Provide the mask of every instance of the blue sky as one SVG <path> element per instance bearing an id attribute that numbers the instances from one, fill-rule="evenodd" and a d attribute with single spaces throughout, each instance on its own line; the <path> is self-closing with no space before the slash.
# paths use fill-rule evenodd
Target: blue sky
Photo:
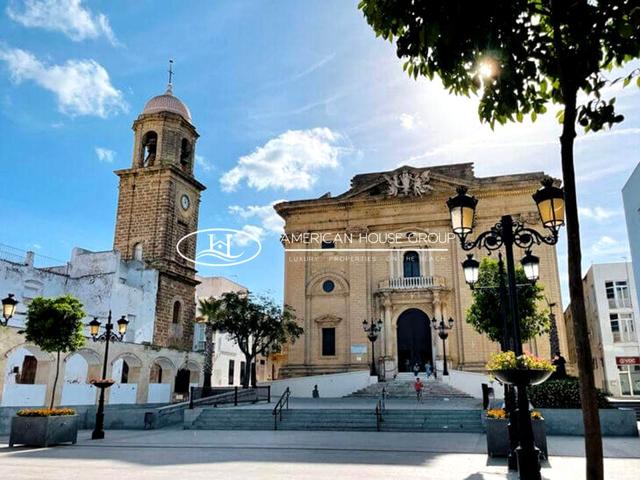
<path id="1" fill-rule="evenodd" d="M 149 98 L 164 91 L 168 58 L 175 59 L 174 93 L 188 105 L 200 135 L 196 176 L 209 187 L 202 197 L 200 227 L 260 228 L 264 250 L 257 260 L 235 267 L 202 269 L 202 274 L 227 276 L 255 290 L 282 296 L 283 256 L 277 233 L 279 224 L 270 207 L 275 200 L 313 198 L 325 192 L 342 193 L 355 173 L 392 169 L 401 164 L 419 166 L 474 161 L 477 176 L 542 170 L 560 177 L 558 126 L 552 110 L 536 122 L 497 127 L 495 133 L 476 119 L 476 100 L 451 96 L 436 82 L 410 80 L 403 72 L 392 45 L 376 38 L 356 7 L 358 0 L 194 1 L 9 0 L 0 8 L 0 164 L 3 177 L 0 200 L 5 221 L 1 243 L 65 260 L 74 245 L 97 251 L 112 248 L 118 179 L 111 171 L 131 166 L 132 123 Z M 576 150 L 585 267 L 592 262 L 619 261 L 629 255 L 620 190 L 640 157 L 640 90 L 630 87 L 621 91 L 610 91 L 627 120 L 613 130 L 578 138 Z M 566 254 L 563 240 L 558 249 L 563 287 L 566 295 Z"/>

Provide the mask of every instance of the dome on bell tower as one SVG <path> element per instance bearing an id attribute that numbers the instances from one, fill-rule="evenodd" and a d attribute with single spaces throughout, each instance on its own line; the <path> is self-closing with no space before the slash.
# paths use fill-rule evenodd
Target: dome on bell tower
<path id="1" fill-rule="evenodd" d="M 173 95 L 171 85 L 171 83 L 165 93 L 151 98 L 146 104 L 141 114 L 149 114 L 161 112 L 169 112 L 179 114 L 186 120 L 191 123 L 192 121 L 190 112 L 187 106 L 177 97 Z"/>
<path id="2" fill-rule="evenodd" d="M 162 112 L 168 112 L 175 113 L 181 116 L 190 123 L 192 123 L 190 112 L 188 108 L 180 99 L 173 95 L 173 60 L 169 60 L 169 78 L 166 92 L 164 94 L 153 97 L 147 102 L 141 114 L 150 114 Z"/>

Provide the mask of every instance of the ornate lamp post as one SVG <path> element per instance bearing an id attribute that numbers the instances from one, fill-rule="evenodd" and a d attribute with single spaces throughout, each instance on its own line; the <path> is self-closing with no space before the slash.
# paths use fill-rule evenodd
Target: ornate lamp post
<path id="1" fill-rule="evenodd" d="M 14 294 L 10 293 L 9 292 L 8 296 L 1 301 L 2 303 L 3 319 L 0 319 L 0 325 L 7 326 L 9 321 L 13 316 L 15 312 L 17 304 L 20 303 L 14 298 Z"/>
<path id="2" fill-rule="evenodd" d="M 489 253 L 504 247 L 506 259 L 509 308 L 512 326 L 513 344 L 516 356 L 523 355 L 520 328 L 520 322 L 517 298 L 514 253 L 514 245 L 527 250 L 522 262 L 527 276 L 531 281 L 537 279 L 540 261 L 528 250 L 534 245 L 555 245 L 558 240 L 558 230 L 564 223 L 564 195 L 563 190 L 553 185 L 553 179 L 547 178 L 542 183 L 542 187 L 533 195 L 543 226 L 549 230 L 549 235 L 544 235 L 533 229 L 524 226 L 522 222 L 516 221 L 509 215 L 502 216 L 499 222 L 488 230 L 480 233 L 474 241 L 467 240 L 473 230 L 476 208 L 478 201 L 475 197 L 467 194 L 467 188 L 462 186 L 457 189 L 457 194 L 449 199 L 447 203 L 450 213 L 453 232 L 458 236 L 463 250 L 467 251 L 477 248 L 485 248 Z M 529 404 L 526 387 L 521 384 L 518 388 L 518 408 L 520 444 L 516 451 L 518 460 L 519 474 L 521 479 L 540 480 L 540 472 L 539 453 L 535 447 L 529 409 Z"/>
<path id="3" fill-rule="evenodd" d="M 439 338 L 442 340 L 443 350 L 443 369 L 442 376 L 448 376 L 449 374 L 447 365 L 446 350 L 446 340 L 449 335 L 449 331 L 453 328 L 454 320 L 450 317 L 446 325 L 443 317 L 438 323 L 436 319 L 432 319 L 432 325 L 434 329 L 438 334 Z"/>
<path id="4" fill-rule="evenodd" d="M 100 393 L 95 425 L 91 439 L 104 439 L 104 412 L 105 390 L 111 386 L 112 382 L 107 381 L 107 369 L 109 349 L 109 345 L 111 341 L 122 341 L 127 330 L 128 322 L 124 315 L 117 321 L 117 332 L 114 332 L 114 325 L 112 322 L 112 315 L 110 310 L 109 312 L 107 322 L 104 327 L 105 331 L 101 334 L 99 334 L 101 323 L 96 317 L 89 323 L 91 338 L 95 341 L 105 341 L 105 351 L 101 380 L 93 384 L 100 389 Z"/>
<path id="5" fill-rule="evenodd" d="M 377 376 L 377 371 L 375 359 L 375 343 L 382 328 L 383 323 L 381 319 L 376 322 L 372 320 L 370 324 L 367 320 L 363 320 L 363 328 L 372 346 L 372 353 L 370 371 L 370 376 Z"/>

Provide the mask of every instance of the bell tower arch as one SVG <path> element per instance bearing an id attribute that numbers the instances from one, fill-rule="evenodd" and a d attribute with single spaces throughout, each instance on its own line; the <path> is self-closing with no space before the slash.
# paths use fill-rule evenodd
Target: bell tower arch
<path id="1" fill-rule="evenodd" d="M 157 293 L 153 343 L 161 346 L 190 347 L 196 311 L 195 300 L 195 266 L 177 254 L 176 245 L 182 237 L 198 229 L 198 218 L 201 193 L 206 187 L 195 178 L 193 169 L 196 142 L 199 136 L 191 118 L 189 108 L 173 94 L 173 86 L 170 79 L 166 92 L 149 100 L 133 124 L 134 140 L 131 168 L 114 171 L 120 179 L 114 245 L 123 260 L 140 260 L 160 272 Z M 191 258 L 195 257 L 196 239 L 192 237 L 181 244 L 181 250 Z M 178 302 L 182 306 L 178 322 L 174 322 L 174 306 Z"/>

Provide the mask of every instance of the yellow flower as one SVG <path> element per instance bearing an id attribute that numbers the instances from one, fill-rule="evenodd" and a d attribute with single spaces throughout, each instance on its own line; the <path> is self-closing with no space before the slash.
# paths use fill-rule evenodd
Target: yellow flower
<path id="1" fill-rule="evenodd" d="M 61 408 L 55 409 L 42 408 L 40 409 L 23 409 L 18 411 L 17 414 L 18 416 L 29 417 L 35 417 L 58 416 L 67 416 L 76 414 L 75 410 L 68 408 Z"/>
<path id="2" fill-rule="evenodd" d="M 507 412 L 503 409 L 489 409 L 486 414 L 487 418 L 496 419 L 503 419 L 507 418 Z"/>

